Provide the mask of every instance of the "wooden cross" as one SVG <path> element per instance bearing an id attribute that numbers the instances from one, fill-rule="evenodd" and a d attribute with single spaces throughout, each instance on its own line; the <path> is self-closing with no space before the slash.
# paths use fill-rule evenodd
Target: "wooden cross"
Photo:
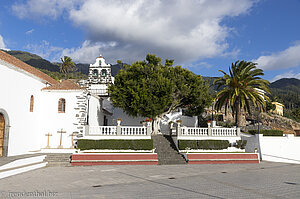
<path id="1" fill-rule="evenodd" d="M 71 136 L 72 138 L 72 144 L 71 148 L 74 148 L 74 136 L 77 136 L 78 134 L 78 132 L 73 132 L 73 133 L 68 136 Z"/>
<path id="2" fill-rule="evenodd" d="M 49 142 L 50 138 L 51 135 L 52 137 L 52 134 L 48 133 L 44 135 L 48 137 L 47 140 L 47 144 L 46 148 L 50 148 Z"/>
<path id="3" fill-rule="evenodd" d="M 62 134 L 67 132 L 62 130 L 64 129 L 62 129 L 59 131 L 56 132 L 61 134 L 60 137 L 60 146 L 59 144 L 58 148 L 63 148 L 62 143 Z"/>

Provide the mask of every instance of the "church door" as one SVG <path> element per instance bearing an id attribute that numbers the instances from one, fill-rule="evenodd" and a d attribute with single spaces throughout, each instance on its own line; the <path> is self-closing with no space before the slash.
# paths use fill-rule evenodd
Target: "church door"
<path id="1" fill-rule="evenodd" d="M 5 122 L 3 114 L 0 113 L 0 157 L 4 156 L 3 155 L 3 146 L 4 138 L 5 126 Z"/>

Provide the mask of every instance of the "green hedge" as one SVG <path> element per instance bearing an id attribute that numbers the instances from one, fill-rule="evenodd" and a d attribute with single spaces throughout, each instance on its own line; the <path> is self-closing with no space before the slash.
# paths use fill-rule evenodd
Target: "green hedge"
<path id="1" fill-rule="evenodd" d="M 81 139 L 77 141 L 77 148 L 81 149 L 79 150 L 99 149 L 107 149 L 124 150 L 128 149 L 133 150 L 152 150 L 153 148 L 153 143 L 152 139 L 142 140 L 93 140 Z"/>
<path id="2" fill-rule="evenodd" d="M 178 146 L 180 150 L 185 150 L 186 148 L 195 149 L 216 150 L 218 150 L 227 149 L 230 145 L 230 144 L 228 140 L 178 140 Z"/>
<path id="3" fill-rule="evenodd" d="M 260 134 L 263 134 L 265 136 L 283 136 L 283 131 L 279 130 L 260 130 Z M 253 135 L 258 134 L 258 130 L 249 130 L 248 132 Z"/>

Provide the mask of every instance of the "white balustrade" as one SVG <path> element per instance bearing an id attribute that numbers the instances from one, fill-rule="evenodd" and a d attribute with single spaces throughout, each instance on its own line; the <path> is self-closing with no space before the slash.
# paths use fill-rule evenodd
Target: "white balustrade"
<path id="1" fill-rule="evenodd" d="M 147 128 L 145 127 L 129 126 L 121 126 L 121 135 L 147 135 Z"/>
<path id="2" fill-rule="evenodd" d="M 182 135 L 191 136 L 208 136 L 208 128 L 196 128 L 188 127 L 184 127 L 180 129 L 182 130 Z"/>
<path id="3" fill-rule="evenodd" d="M 237 135 L 237 129 L 235 128 L 211 128 L 212 132 L 212 136 L 228 137 L 238 136 Z"/>
<path id="4" fill-rule="evenodd" d="M 212 127 L 207 128 L 203 128 L 185 127 L 180 127 L 181 134 L 179 135 L 182 136 L 199 136 L 199 137 L 203 136 L 222 137 L 232 137 L 239 136 L 237 130 L 237 128 L 226 128 L 220 127 L 210 128 Z M 211 133 L 211 134 L 209 133 L 210 131 Z"/>
<path id="5" fill-rule="evenodd" d="M 116 135 L 116 126 L 90 126 L 89 129 L 89 134 L 92 135 Z"/>

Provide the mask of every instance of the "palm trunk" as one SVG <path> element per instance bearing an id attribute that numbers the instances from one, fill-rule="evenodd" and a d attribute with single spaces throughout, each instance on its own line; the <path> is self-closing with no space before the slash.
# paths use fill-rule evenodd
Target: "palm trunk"
<path id="1" fill-rule="evenodd" d="M 241 116 L 242 118 L 241 114 L 241 110 L 240 103 L 238 102 L 236 102 L 235 107 L 236 111 L 235 109 L 235 122 L 237 127 L 240 127 L 241 125 Z"/>

